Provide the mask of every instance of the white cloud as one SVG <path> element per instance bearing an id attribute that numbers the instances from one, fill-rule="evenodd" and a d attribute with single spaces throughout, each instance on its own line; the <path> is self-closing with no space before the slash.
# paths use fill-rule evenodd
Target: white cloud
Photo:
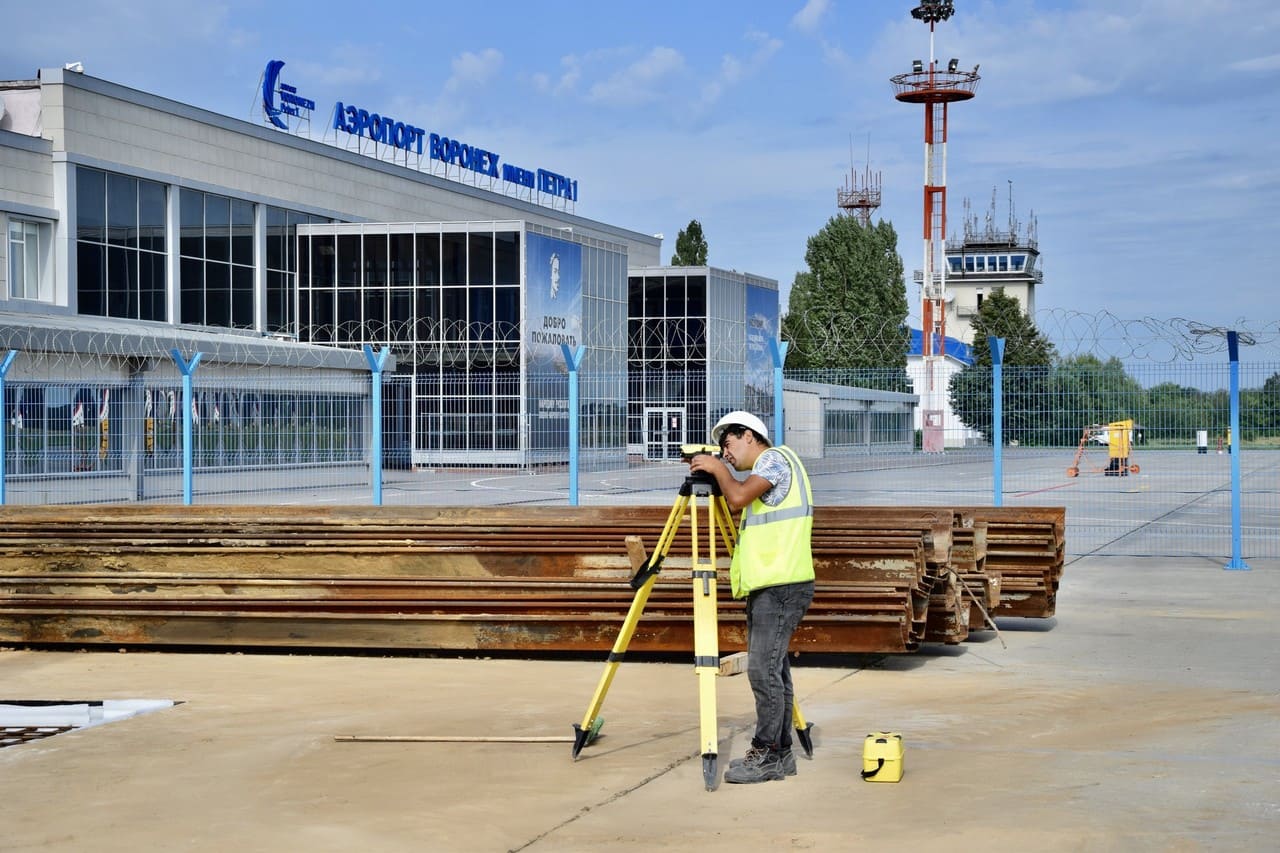
<path id="1" fill-rule="evenodd" d="M 334 62 L 297 61 L 287 63 L 286 76 L 292 76 L 296 70 L 297 80 L 306 80 L 305 85 L 314 91 L 318 89 L 336 89 L 344 91 L 353 87 L 366 85 L 381 80 L 381 72 L 376 64 L 364 63 L 343 64 Z M 344 52 L 340 48 L 337 53 Z"/>
<path id="2" fill-rule="evenodd" d="M 663 82 L 683 69 L 685 65 L 683 55 L 673 48 L 659 46 L 654 48 L 644 57 L 612 75 L 607 79 L 592 85 L 588 93 L 588 99 L 595 102 L 605 102 L 615 105 L 633 105 L 657 100 L 664 94 L 661 90 Z"/>
<path id="3" fill-rule="evenodd" d="M 1273 53 L 1280 16 L 1273 4 L 1262 0 L 1077 0 L 1067 4 L 987 3 L 967 8 L 937 30 L 937 55 L 943 59 L 958 55 L 964 68 L 980 62 L 983 70 L 982 97 L 997 97 L 1005 106 L 1050 104 L 1127 92 L 1145 98 L 1201 96 L 1219 83 L 1217 75 L 1227 72 L 1271 72 L 1280 68 L 1280 55 Z M 910 57 L 902 45 L 915 45 L 916 59 L 928 42 L 922 38 L 918 21 L 900 20 L 883 30 L 872 58 L 904 63 Z"/>
<path id="4" fill-rule="evenodd" d="M 417 121 L 434 123 L 433 127 L 446 129 L 451 133 L 461 133 L 467 120 L 476 118 L 478 101 L 467 97 L 460 97 L 459 93 L 474 92 L 482 89 L 497 77 L 504 63 L 504 55 L 496 49 L 488 48 L 478 52 L 464 51 L 453 58 L 450 65 L 451 74 L 441 85 L 439 92 L 434 99 L 413 95 L 399 94 L 391 99 L 387 107 L 397 116 L 415 117 Z"/>
<path id="5" fill-rule="evenodd" d="M 808 0 L 802 9 L 794 15 L 791 21 L 791 25 L 802 32 L 813 33 L 817 31 L 822 19 L 830 5 L 829 0 Z"/>
<path id="6" fill-rule="evenodd" d="M 753 31 L 746 34 L 746 39 L 755 45 L 754 51 L 744 60 L 728 53 L 722 57 L 718 74 L 704 84 L 701 91 L 701 102 L 703 106 L 710 105 L 719 99 L 725 91 L 747 79 L 770 61 L 782 47 L 782 41 L 761 32 Z"/>
<path id="7" fill-rule="evenodd" d="M 496 77 L 503 63 L 503 53 L 493 48 L 488 48 L 478 53 L 466 51 L 454 58 L 451 64 L 452 74 L 445 84 L 445 90 L 451 92 L 468 87 L 482 85 Z"/>
<path id="8" fill-rule="evenodd" d="M 575 55 L 566 55 L 560 59 L 561 70 L 555 75 L 545 71 L 534 72 L 528 75 L 535 90 L 542 94 L 563 95 L 571 93 L 575 90 L 582 74 L 582 59 Z"/>
<path id="9" fill-rule="evenodd" d="M 569 55 L 562 58 L 561 63 L 563 71 L 554 89 L 556 94 L 562 94 L 574 91 L 581 77 L 581 64 L 576 56 Z"/>
<path id="10" fill-rule="evenodd" d="M 1267 56 L 1256 57 L 1231 63 L 1227 66 L 1231 71 L 1250 72 L 1268 72 L 1280 70 L 1280 54 L 1272 54 Z"/>

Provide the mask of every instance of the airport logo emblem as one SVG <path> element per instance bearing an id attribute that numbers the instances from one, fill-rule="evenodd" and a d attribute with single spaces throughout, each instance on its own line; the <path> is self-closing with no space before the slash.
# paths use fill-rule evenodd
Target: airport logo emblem
<path id="1" fill-rule="evenodd" d="M 280 73 L 286 62 L 280 60 L 271 60 L 266 65 L 262 81 L 262 100 L 264 116 L 272 125 L 283 130 L 289 130 L 288 117 L 309 119 L 311 113 L 315 108 L 315 101 L 298 95 L 296 87 L 280 82 Z"/>

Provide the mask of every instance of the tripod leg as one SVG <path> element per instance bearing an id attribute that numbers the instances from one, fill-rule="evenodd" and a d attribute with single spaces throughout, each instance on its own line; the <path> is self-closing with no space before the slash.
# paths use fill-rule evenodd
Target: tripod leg
<path id="1" fill-rule="evenodd" d="M 595 739 L 604 723 L 603 718 L 598 716 L 608 690 L 622 660 L 637 625 L 657 576 L 653 573 L 636 592 L 619 634 L 615 641 L 594 694 L 581 723 L 573 725 L 576 734 L 571 756 L 576 760 L 582 748 Z"/>
<path id="2" fill-rule="evenodd" d="M 717 576 L 715 552 L 716 512 L 713 502 L 708 505 L 707 535 L 708 539 L 707 559 L 700 558 L 699 553 L 697 506 L 695 501 L 691 513 L 691 540 L 695 657 L 695 670 L 699 684 L 700 712 L 700 748 L 703 760 L 704 783 L 707 791 L 714 790 L 718 782 L 718 734 L 716 682 L 719 675 L 719 662 L 717 608 Z"/>
<path id="3" fill-rule="evenodd" d="M 737 544 L 737 529 L 733 524 L 733 518 L 726 499 L 721 495 L 715 495 L 713 499 L 713 516 L 716 521 L 716 526 L 720 533 L 727 554 L 732 556 Z"/>
<path id="4" fill-rule="evenodd" d="M 793 722 L 796 733 L 807 758 L 812 758 L 813 754 L 813 747 L 811 731 L 813 727 L 813 723 L 807 723 L 801 711 L 798 701 L 793 699 Z"/>
<path id="5" fill-rule="evenodd" d="M 641 572 L 636 577 L 644 576 L 644 580 L 638 587 L 632 603 L 611 651 L 595 692 L 581 722 L 574 725 L 575 734 L 572 757 L 576 760 L 581 750 L 595 739 L 603 725 L 604 720 L 599 714 L 608 690 L 629 645 L 657 577 L 658 569 L 669 548 L 689 497 L 682 496 L 677 499 L 654 553 L 648 560 L 641 559 Z"/>

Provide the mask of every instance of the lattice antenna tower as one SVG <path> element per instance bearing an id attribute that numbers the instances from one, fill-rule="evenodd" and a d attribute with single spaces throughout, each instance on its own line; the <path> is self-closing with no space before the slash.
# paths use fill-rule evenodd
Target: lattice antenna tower
<path id="1" fill-rule="evenodd" d="M 1038 240 L 1038 225 L 1034 210 L 1028 212 L 1028 220 L 1024 223 L 1016 213 L 1013 190 L 1013 182 L 1010 178 L 1008 182 L 1008 205 L 1006 229 L 1002 230 L 997 227 L 998 215 L 998 190 L 993 186 L 989 210 L 985 216 L 984 223 L 980 225 L 977 214 L 972 212 L 971 201 L 966 197 L 963 201 L 964 210 L 963 227 L 963 241 L 956 240 L 954 245 L 958 247 L 973 240 L 988 244 L 1004 244 L 1012 247 L 1020 245 L 1037 246 Z"/>
<path id="2" fill-rule="evenodd" d="M 846 179 L 844 187 L 837 190 L 837 205 L 847 214 L 856 216 L 863 227 L 869 227 L 873 212 L 881 206 L 882 195 L 881 190 L 881 172 L 871 173 L 869 167 L 870 157 L 868 140 L 868 155 L 863 174 L 859 176 L 853 164 L 852 147 L 851 143 L 851 165 L 850 174 Z"/>

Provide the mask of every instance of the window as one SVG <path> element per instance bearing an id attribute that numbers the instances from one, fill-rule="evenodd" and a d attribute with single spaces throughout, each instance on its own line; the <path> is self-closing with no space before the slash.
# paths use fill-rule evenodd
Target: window
<path id="1" fill-rule="evenodd" d="M 48 302 L 52 301 L 52 278 L 49 260 L 49 254 L 52 244 L 52 223 L 20 219 L 11 217 L 9 221 L 9 270 L 10 296 L 16 299 L 38 300 Z"/>
<path id="2" fill-rule="evenodd" d="M 159 321 L 167 320 L 166 224 L 165 219 L 167 187 L 160 183 L 78 166 L 76 174 L 76 204 L 77 310 L 82 314 Z"/>
<path id="3" fill-rule="evenodd" d="M 179 318 L 182 323 L 237 328 L 252 328 L 254 324 L 253 280 L 254 276 L 253 238 L 254 212 L 252 202 L 186 189 L 182 189 L 180 199 L 180 248 L 181 300 Z M 280 305 L 271 306 L 279 311 Z"/>
<path id="4" fill-rule="evenodd" d="M 297 325 L 294 313 L 294 275 L 306 257 L 298 258 L 296 248 L 296 230 L 298 225 L 329 220 L 278 207 L 268 206 L 266 210 L 266 331 L 297 335 Z M 239 257 L 251 258 L 251 246 L 245 247 L 243 238 L 240 242 Z"/>

